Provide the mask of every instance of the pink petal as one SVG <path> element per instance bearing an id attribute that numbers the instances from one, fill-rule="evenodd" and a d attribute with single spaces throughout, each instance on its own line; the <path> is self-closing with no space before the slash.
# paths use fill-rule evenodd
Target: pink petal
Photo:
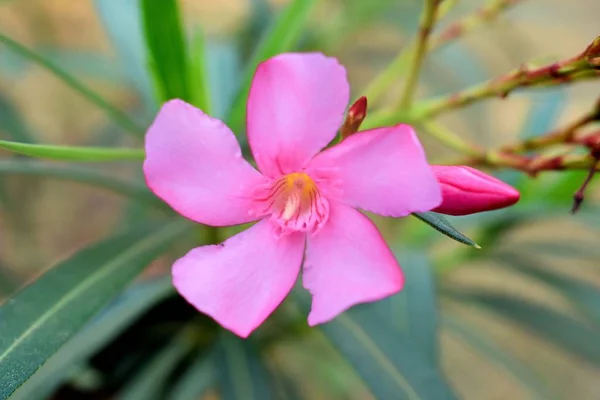
<path id="1" fill-rule="evenodd" d="M 432 165 L 432 169 L 441 185 L 443 200 L 441 205 L 433 211 L 451 215 L 464 215 L 503 208 L 514 204 L 519 200 L 520 194 L 516 189 L 501 181 L 476 169 L 466 166 L 444 166 Z"/>
<path id="2" fill-rule="evenodd" d="M 344 118 L 344 112 L 349 100 L 349 87 L 344 67 L 340 65 L 336 59 L 327 57 L 319 53 L 289 53 L 276 56 L 264 62 L 258 66 L 249 95 L 247 113 L 247 130 L 249 142 L 260 171 L 271 177 L 277 177 L 285 173 L 298 171 L 309 159 L 333 139 Z"/>
<path id="3" fill-rule="evenodd" d="M 347 204 L 386 216 L 400 217 L 415 212 L 428 211 L 440 204 L 441 200 L 440 186 L 427 162 L 424 151 L 412 128 L 407 125 L 398 125 L 393 127 L 382 128 L 356 133 L 339 144 L 318 154 L 310 163 L 306 171 L 312 176 L 319 176 L 323 179 L 319 186 L 327 196 L 337 199 Z"/>
<path id="4" fill-rule="evenodd" d="M 331 203 L 330 221 L 317 233 L 308 238 L 307 252 L 303 274 L 304 287 L 310 291 L 313 296 L 312 306 L 308 321 L 311 326 L 329 321 L 352 306 L 361 303 L 379 300 L 398 292 L 403 286 L 403 274 L 395 258 L 373 223 L 358 211 L 339 203 Z"/>
<path id="5" fill-rule="evenodd" d="M 291 289 L 297 278 L 302 260 L 305 240 L 305 235 L 298 233 L 281 236 L 275 234 L 270 221 L 263 220 L 247 230 L 226 240 L 223 244 L 195 248 L 175 263 L 172 270 L 174 286 L 185 299 L 200 311 L 210 316 L 225 328 L 245 338 L 264 321 L 282 301 Z"/>
<path id="6" fill-rule="evenodd" d="M 144 163 L 144 171 L 148 185 L 154 193 L 182 215 L 197 222 L 217 226 L 234 225 L 256 220 L 247 213 L 253 203 L 251 194 L 256 186 L 264 182 L 265 178 L 246 161 L 242 157 L 240 148 L 232 132 L 220 121 L 208 116 L 198 109 L 180 100 L 172 100 L 164 104 L 147 133 L 146 138 L 146 159 Z"/>

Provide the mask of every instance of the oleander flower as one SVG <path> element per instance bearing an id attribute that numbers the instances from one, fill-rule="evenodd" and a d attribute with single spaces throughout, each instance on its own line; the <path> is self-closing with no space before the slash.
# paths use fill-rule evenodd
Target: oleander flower
<path id="1" fill-rule="evenodd" d="M 179 99 L 165 103 L 147 133 L 144 172 L 150 189 L 184 217 L 210 226 L 226 226 L 258 221 L 255 225 L 220 244 L 195 248 L 176 262 L 172 270 L 174 286 L 189 303 L 241 337 L 246 337 L 264 321 L 284 299 L 296 281 L 303 263 L 302 284 L 312 295 L 312 305 L 308 320 L 311 326 L 329 321 L 353 305 L 378 300 L 398 292 L 403 287 L 403 274 L 395 258 L 373 223 L 359 209 L 386 216 L 400 217 L 433 209 L 441 203 L 440 187 L 413 130 L 407 124 L 356 133 L 339 144 L 321 151 L 334 139 L 342 123 L 349 100 L 349 88 L 345 69 L 336 60 L 317 53 L 290 53 L 276 56 L 260 64 L 255 74 L 248 99 L 246 128 L 248 139 L 258 170 L 244 159 L 234 135 L 226 125 Z"/>

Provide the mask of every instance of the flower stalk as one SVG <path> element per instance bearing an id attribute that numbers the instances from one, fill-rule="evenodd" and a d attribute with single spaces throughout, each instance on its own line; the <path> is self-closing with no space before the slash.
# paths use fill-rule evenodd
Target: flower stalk
<path id="1" fill-rule="evenodd" d="M 523 66 L 503 76 L 461 91 L 429 100 L 421 104 L 420 118 L 429 118 L 449 110 L 465 106 L 477 101 L 487 98 L 496 97 L 504 98 L 516 89 L 526 87 L 544 87 L 555 86 L 590 79 L 596 79 L 600 77 L 600 36 L 580 54 L 572 58 L 540 67 L 537 67 L 530 63 Z"/>
<path id="2" fill-rule="evenodd" d="M 438 9 L 442 0 L 425 0 L 424 9 L 421 18 L 419 31 L 415 47 L 412 53 L 412 57 L 408 71 L 406 82 L 399 104 L 399 108 L 411 109 L 412 102 L 422 64 L 428 47 L 428 41 L 435 22 Z"/>

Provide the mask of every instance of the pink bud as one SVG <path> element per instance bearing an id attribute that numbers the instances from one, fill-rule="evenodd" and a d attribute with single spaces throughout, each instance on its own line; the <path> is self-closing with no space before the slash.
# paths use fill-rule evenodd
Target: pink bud
<path id="1" fill-rule="evenodd" d="M 444 166 L 432 165 L 433 170 L 441 186 L 443 199 L 441 205 L 432 211 L 452 215 L 464 215 L 503 208 L 518 202 L 520 195 L 518 191 L 500 180 L 468 166 Z"/>

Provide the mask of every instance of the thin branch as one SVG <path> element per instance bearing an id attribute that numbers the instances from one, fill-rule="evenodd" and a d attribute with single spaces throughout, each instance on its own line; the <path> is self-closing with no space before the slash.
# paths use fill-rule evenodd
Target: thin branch
<path id="1" fill-rule="evenodd" d="M 409 109 L 411 106 L 422 63 L 427 50 L 429 36 L 436 20 L 436 16 L 441 0 L 425 0 L 425 4 L 420 23 L 419 33 L 417 39 L 416 45 L 412 54 L 412 58 L 408 72 L 405 86 L 399 104 L 399 108 Z"/>
<path id="2" fill-rule="evenodd" d="M 525 64 L 520 68 L 498 78 L 452 94 L 429 100 L 419 104 L 419 118 L 428 118 L 448 110 L 461 107 L 486 98 L 495 97 L 504 98 L 515 89 L 525 87 L 556 86 L 582 80 L 600 78 L 600 36 L 591 44 L 580 54 L 572 58 L 554 63 L 541 67 L 536 67 L 530 64 Z"/>

